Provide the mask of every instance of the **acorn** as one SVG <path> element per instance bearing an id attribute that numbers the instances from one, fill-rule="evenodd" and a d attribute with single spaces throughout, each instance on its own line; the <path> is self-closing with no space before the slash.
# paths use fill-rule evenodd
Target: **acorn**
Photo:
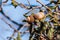
<path id="1" fill-rule="evenodd" d="M 34 18 L 38 19 L 39 20 L 43 19 L 45 16 L 43 12 L 38 12 L 40 13 L 34 14 Z"/>
<path id="2" fill-rule="evenodd" d="M 27 21 L 30 23 L 34 22 L 34 18 L 33 15 L 31 15 L 27 17 Z"/>

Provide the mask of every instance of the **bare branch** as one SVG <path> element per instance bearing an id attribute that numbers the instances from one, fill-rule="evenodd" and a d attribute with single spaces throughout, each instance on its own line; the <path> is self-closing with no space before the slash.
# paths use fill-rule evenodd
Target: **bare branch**
<path id="1" fill-rule="evenodd" d="M 7 3 L 9 1 L 7 0 L 2 3 Z"/>
<path id="2" fill-rule="evenodd" d="M 30 7 L 30 4 L 29 0 L 27 0 L 29 5 Z"/>
<path id="3" fill-rule="evenodd" d="M 38 0 L 36 0 L 36 1 L 46 8 L 50 11 L 52 10 L 47 6 L 42 3 Z"/>

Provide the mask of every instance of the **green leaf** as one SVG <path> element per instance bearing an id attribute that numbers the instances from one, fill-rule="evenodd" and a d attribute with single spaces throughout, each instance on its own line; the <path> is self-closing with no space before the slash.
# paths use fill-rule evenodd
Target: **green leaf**
<path id="1" fill-rule="evenodd" d="M 48 6 L 52 9 L 55 9 L 57 7 L 55 6 Z"/>
<path id="2" fill-rule="evenodd" d="M 21 40 L 20 33 L 18 31 L 17 40 Z"/>
<path id="3" fill-rule="evenodd" d="M 14 38 L 14 40 L 18 40 L 16 39 Z"/>
<path id="4" fill-rule="evenodd" d="M 16 8 L 18 5 L 18 3 L 14 0 L 12 0 L 12 3 L 11 4 Z"/>
<path id="5" fill-rule="evenodd" d="M 59 5 L 60 4 L 60 0 L 58 0 Z"/>
<path id="6" fill-rule="evenodd" d="M 50 28 L 48 32 L 48 35 L 49 39 L 52 39 L 54 30 L 53 28 Z"/>

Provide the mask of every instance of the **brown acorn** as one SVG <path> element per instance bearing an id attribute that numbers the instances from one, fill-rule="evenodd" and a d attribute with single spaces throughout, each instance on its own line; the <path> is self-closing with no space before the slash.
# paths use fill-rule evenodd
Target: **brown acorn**
<path id="1" fill-rule="evenodd" d="M 34 22 L 34 18 L 33 15 L 31 15 L 27 17 L 27 21 L 30 23 Z"/>
<path id="2" fill-rule="evenodd" d="M 39 20 L 43 19 L 45 16 L 43 12 L 38 12 L 40 13 L 34 14 L 34 17 Z"/>

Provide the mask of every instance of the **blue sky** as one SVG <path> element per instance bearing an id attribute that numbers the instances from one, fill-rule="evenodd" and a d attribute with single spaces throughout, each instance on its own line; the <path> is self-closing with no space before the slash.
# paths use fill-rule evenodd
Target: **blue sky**
<path id="1" fill-rule="evenodd" d="M 29 11 L 25 9 L 20 7 L 21 6 L 17 6 L 15 9 L 14 6 L 10 5 L 6 6 L 2 5 L 3 10 L 5 14 L 11 18 L 13 20 L 19 23 L 23 23 L 21 22 L 24 18 L 23 14 Z M 8 40 L 6 39 L 9 35 L 10 37 L 13 32 L 13 28 L 12 30 L 4 21 L 0 19 L 0 40 Z M 1 15 L 3 14 L 0 14 L 0 18 L 4 18 L 5 20 L 11 24 L 16 28 L 19 26 L 15 25 L 9 21 L 3 16 Z M 41 5 L 35 1 L 37 0 L 29 0 L 31 5 Z M 20 0 L 16 0 L 17 2 L 25 4 L 28 4 L 27 0 L 22 0 L 24 1 Z M 27 34 L 22 37 L 22 40 L 28 40 L 29 36 L 28 38 L 29 34 L 28 32 Z M 43 2 L 45 4 L 50 3 L 48 1 L 42 0 L 40 1 Z M 9 4 L 12 2 L 10 0 L 6 3 Z M 4 0 L 3 0 L 2 1 L 6 1 Z M 0 1 L 1 1 L 1 0 L 0 0 Z"/>

